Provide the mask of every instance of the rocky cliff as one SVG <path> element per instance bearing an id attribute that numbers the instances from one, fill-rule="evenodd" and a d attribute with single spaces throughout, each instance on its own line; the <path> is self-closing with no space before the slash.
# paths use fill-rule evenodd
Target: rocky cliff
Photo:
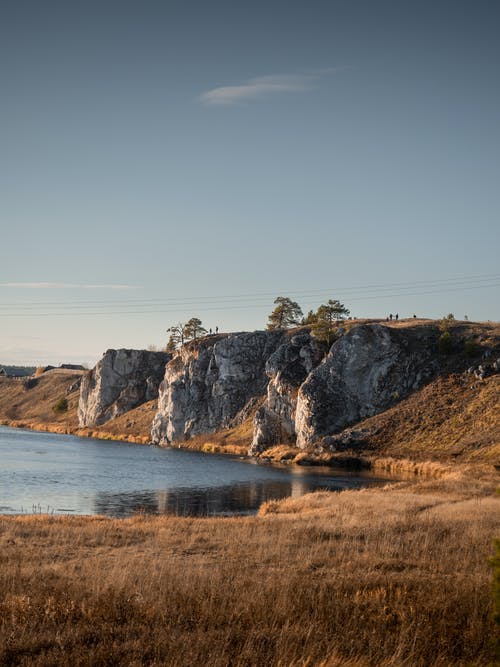
<path id="1" fill-rule="evenodd" d="M 499 348 L 488 325 L 454 324 L 452 351 L 439 353 L 440 330 L 437 322 L 401 323 L 397 326 L 380 323 L 345 324 L 348 330 L 332 346 L 328 354 L 306 328 L 293 331 L 261 331 L 208 336 L 186 344 L 171 355 L 134 350 L 109 350 L 93 370 L 83 378 L 78 416 L 81 426 L 99 425 L 158 395 L 158 407 L 152 423 L 151 439 L 157 445 L 188 440 L 193 436 L 221 432 L 221 436 L 241 424 L 251 453 L 257 454 L 276 444 L 295 444 L 301 448 L 345 449 L 363 444 L 366 434 L 358 423 L 391 408 L 438 376 L 464 372 L 471 364 L 470 349 L 477 358 L 474 367 L 464 374 L 463 382 L 484 382 L 483 358 L 489 358 Z M 248 435 L 253 417 L 253 439 Z"/>
<path id="2" fill-rule="evenodd" d="M 82 427 L 102 424 L 158 396 L 158 388 L 165 371 L 165 365 L 172 356 L 162 352 L 153 352 L 142 350 L 121 349 L 117 350 L 109 349 L 90 372 L 82 378 L 78 411 L 79 425 Z"/>
<path id="3" fill-rule="evenodd" d="M 287 339 L 267 360 L 265 368 L 269 380 L 266 399 L 262 406 L 257 410 L 254 420 L 254 431 L 250 454 L 256 454 L 274 444 L 295 442 L 295 413 L 298 390 L 309 374 L 320 362 L 323 355 L 323 349 L 307 330 Z"/>
<path id="4" fill-rule="evenodd" d="M 93 370 L 83 378 L 79 408 L 80 426 L 99 425 L 157 396 L 158 408 L 152 424 L 151 439 L 155 444 L 166 444 L 230 428 L 255 415 L 250 454 L 257 454 L 276 444 L 289 443 L 304 448 L 320 445 L 334 448 L 343 429 L 392 406 L 425 383 L 437 371 L 438 328 L 408 328 L 400 330 L 377 324 L 365 324 L 354 327 L 333 344 L 328 354 L 306 328 L 295 332 L 265 331 L 208 336 L 184 345 L 172 355 L 134 350 L 108 350 Z"/>
<path id="5" fill-rule="evenodd" d="M 159 388 L 158 412 L 154 418 L 151 437 L 154 443 L 163 444 L 188 439 L 193 435 L 211 432 L 232 426 L 250 415 L 266 392 L 268 381 L 265 363 L 284 341 L 286 333 L 278 331 L 258 331 L 251 333 L 236 333 L 228 335 L 208 336 L 183 346 L 166 365 L 164 379 Z"/>
<path id="6" fill-rule="evenodd" d="M 298 447 L 306 448 L 316 444 L 330 444 L 328 437 L 361 420 L 385 410 L 421 386 L 437 372 L 438 331 L 411 329 L 397 330 L 379 324 L 359 325 L 334 343 L 326 359 L 307 376 L 298 393 L 295 422 Z"/>

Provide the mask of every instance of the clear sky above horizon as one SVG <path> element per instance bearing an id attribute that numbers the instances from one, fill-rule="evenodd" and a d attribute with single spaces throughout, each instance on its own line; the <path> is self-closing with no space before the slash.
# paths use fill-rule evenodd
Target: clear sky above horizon
<path id="1" fill-rule="evenodd" d="M 356 316 L 417 315 L 437 318 L 452 311 L 459 318 L 499 320 L 500 104 L 500 5 L 493 1 L 393 2 L 298 0 L 238 2 L 221 1 L 67 2 L 22 0 L 3 4 L 0 26 L 0 363 L 94 362 L 106 348 L 165 344 L 167 327 L 194 316 L 220 331 L 264 328 L 276 295 L 291 296 L 307 311 L 332 297 L 342 300 Z"/>

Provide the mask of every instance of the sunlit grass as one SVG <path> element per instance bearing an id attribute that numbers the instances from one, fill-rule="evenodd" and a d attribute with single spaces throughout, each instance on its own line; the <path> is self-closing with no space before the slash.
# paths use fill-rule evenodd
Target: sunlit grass
<path id="1" fill-rule="evenodd" d="M 96 517 L 1 517 L 0 526 L 0 664 L 59 664 L 90 665 L 375 665 L 487 665 L 491 660 L 491 573 L 487 561 L 498 524 L 500 498 L 491 495 L 491 483 L 433 480 L 415 485 L 336 493 L 323 492 L 266 504 L 257 518 L 201 519 L 138 516 L 121 521 Z"/>

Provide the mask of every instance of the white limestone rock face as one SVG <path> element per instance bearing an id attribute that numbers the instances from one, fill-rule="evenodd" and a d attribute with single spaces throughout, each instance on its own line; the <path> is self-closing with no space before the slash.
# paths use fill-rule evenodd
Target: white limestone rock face
<path id="1" fill-rule="evenodd" d="M 171 355 L 161 352 L 153 352 L 142 350 L 121 349 L 117 350 L 109 349 L 91 371 L 82 378 L 78 411 L 79 423 L 80 427 L 100 425 L 144 403 L 157 397 L 159 385 L 164 374 L 165 366 Z"/>
<path id="2" fill-rule="evenodd" d="M 251 333 L 237 333 L 226 335 L 208 336 L 183 346 L 167 364 L 164 379 L 159 388 L 158 411 L 153 422 L 151 437 L 155 444 L 167 444 L 188 439 L 193 435 L 212 432 L 235 425 L 246 417 L 258 398 L 265 394 L 268 382 L 265 366 L 267 360 L 283 341 L 285 333 L 277 331 L 258 331 Z"/>
<path id="3" fill-rule="evenodd" d="M 257 410 L 254 420 L 254 427 L 253 438 L 249 453 L 253 455 L 261 452 L 274 444 L 295 442 L 295 413 L 298 390 L 310 372 L 320 363 L 323 353 L 321 347 L 308 331 L 295 335 L 285 341 L 267 361 L 266 366 L 266 373 L 270 379 L 267 390 L 267 396 L 263 405 Z"/>
<path id="4" fill-rule="evenodd" d="M 327 442 L 328 437 L 351 425 L 388 408 L 423 385 L 436 371 L 437 334 L 406 329 L 401 331 L 380 325 L 360 325 L 334 343 L 324 362 L 311 372 L 300 388 L 298 395 L 295 422 L 298 447 L 305 448 Z"/>

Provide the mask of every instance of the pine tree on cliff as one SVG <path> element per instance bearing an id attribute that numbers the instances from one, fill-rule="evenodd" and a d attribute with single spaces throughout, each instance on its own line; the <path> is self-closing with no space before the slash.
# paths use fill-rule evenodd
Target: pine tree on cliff
<path id="1" fill-rule="evenodd" d="M 333 343 L 337 336 L 337 332 L 338 322 L 344 319 L 350 312 L 346 307 L 337 300 L 330 299 L 326 304 L 322 304 L 318 309 L 316 315 L 316 321 L 312 325 L 312 331 L 316 338 L 327 343 L 329 346 Z"/>
<path id="2" fill-rule="evenodd" d="M 207 333 L 207 331 L 202 325 L 202 321 L 197 318 L 191 318 L 185 325 L 185 334 L 187 339 L 196 339 L 201 336 Z"/>
<path id="3" fill-rule="evenodd" d="M 313 310 L 309 310 L 306 316 L 303 318 L 302 323 L 304 325 L 311 325 L 317 322 L 317 315 Z"/>
<path id="4" fill-rule="evenodd" d="M 303 314 L 299 305 L 287 297 L 277 297 L 274 301 L 276 307 L 269 316 L 267 328 L 268 330 L 281 329 L 286 329 L 300 324 Z"/>

